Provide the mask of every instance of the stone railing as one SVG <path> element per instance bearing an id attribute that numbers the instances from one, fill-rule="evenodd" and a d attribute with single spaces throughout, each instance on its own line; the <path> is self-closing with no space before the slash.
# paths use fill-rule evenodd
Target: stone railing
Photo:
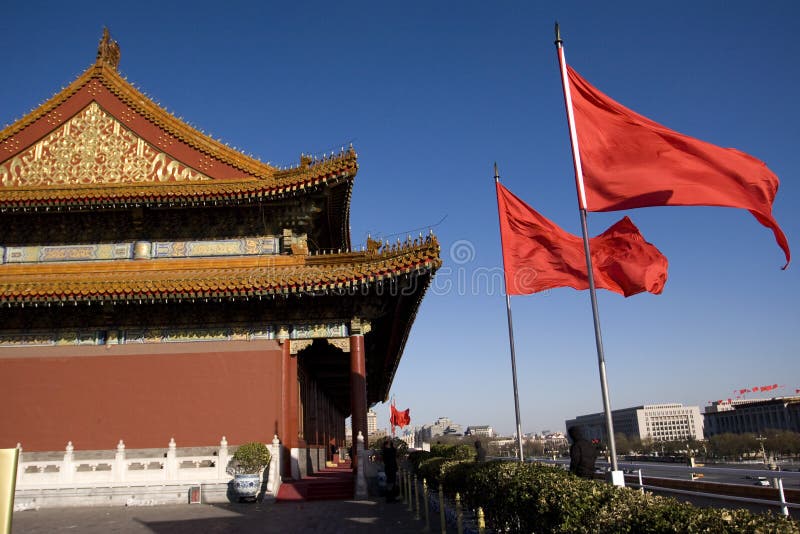
<path id="1" fill-rule="evenodd" d="M 172 438 L 165 451 L 157 456 L 142 456 L 140 451 L 129 456 L 124 443 L 121 439 L 112 458 L 112 451 L 93 451 L 92 458 L 77 459 L 72 442 L 68 443 L 62 458 L 45 460 L 41 459 L 28 461 L 20 450 L 16 490 L 110 486 L 134 484 L 138 486 L 161 485 L 166 483 L 203 484 L 225 484 L 234 477 L 227 471 L 232 456 L 229 452 L 227 440 L 224 435 L 217 449 L 204 455 L 179 456 L 176 442 Z M 269 447 L 272 460 L 264 475 L 267 479 L 267 491 L 275 495 L 280 482 L 279 470 L 281 455 L 280 443 L 276 435 Z"/>

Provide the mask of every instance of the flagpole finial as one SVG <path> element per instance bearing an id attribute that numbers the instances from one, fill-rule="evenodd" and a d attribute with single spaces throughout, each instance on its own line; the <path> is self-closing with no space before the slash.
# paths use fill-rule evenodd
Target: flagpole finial
<path id="1" fill-rule="evenodd" d="M 561 39 L 559 22 L 558 24 L 557 20 L 555 23 L 555 39 L 554 44 L 559 45 L 563 44 L 563 40 Z"/>
<path id="2" fill-rule="evenodd" d="M 495 161 L 494 166 L 494 176 L 495 182 L 498 182 L 499 180 L 499 175 L 497 163 Z"/>

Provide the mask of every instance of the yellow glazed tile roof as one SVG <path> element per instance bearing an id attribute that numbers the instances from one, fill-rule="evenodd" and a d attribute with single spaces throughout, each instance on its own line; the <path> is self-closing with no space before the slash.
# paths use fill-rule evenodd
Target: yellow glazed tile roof
<path id="1" fill-rule="evenodd" d="M 112 63 L 98 55 L 98 61 L 70 84 L 40 106 L 0 132 L 0 207 L 20 208 L 58 205 L 83 206 L 106 206 L 138 202 L 183 203 L 228 200 L 242 200 L 301 193 L 310 188 L 352 180 L 357 172 L 357 156 L 353 148 L 316 160 L 303 156 L 298 166 L 282 170 L 248 156 L 195 129 L 159 106 L 120 76 Z M 177 181 L 161 178 L 148 182 L 131 184 L 123 179 L 111 184 L 104 173 L 97 171 L 97 176 L 79 183 L 48 182 L 47 173 L 29 184 L 13 175 L 31 161 L 41 157 L 42 148 L 35 154 L 36 145 L 49 135 L 69 127 L 69 122 L 93 104 L 97 104 L 134 141 L 138 140 L 167 160 L 204 179 L 196 181 Z"/>
<path id="2" fill-rule="evenodd" d="M 6 264 L 0 266 L 0 305 L 11 306 L 19 305 L 66 304 L 95 301 L 156 301 L 202 298 L 245 298 L 281 294 L 320 293 L 351 288 L 421 272 L 432 273 L 441 265 L 438 242 L 434 235 L 379 250 L 307 256 L 255 256 L 220 258 L 133 260 L 100 262 L 32 264 Z"/>

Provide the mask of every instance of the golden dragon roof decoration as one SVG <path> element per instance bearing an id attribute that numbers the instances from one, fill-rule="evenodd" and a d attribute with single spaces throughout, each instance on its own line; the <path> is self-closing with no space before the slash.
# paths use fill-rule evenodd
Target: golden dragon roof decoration
<path id="1" fill-rule="evenodd" d="M 98 62 L 102 61 L 106 63 L 117 71 L 120 59 L 120 48 L 118 42 L 111 39 L 108 28 L 104 28 L 101 40 L 98 46 L 97 57 Z"/>

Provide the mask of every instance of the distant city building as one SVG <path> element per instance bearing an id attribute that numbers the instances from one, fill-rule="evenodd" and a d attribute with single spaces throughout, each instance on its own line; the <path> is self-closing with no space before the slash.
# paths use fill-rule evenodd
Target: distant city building
<path id="1" fill-rule="evenodd" d="M 409 449 L 412 449 L 416 447 L 415 434 L 413 433 L 409 433 L 397 437 L 406 443 Z"/>
<path id="2" fill-rule="evenodd" d="M 764 399 L 746 399 L 716 402 L 705 408 L 705 436 L 709 437 L 723 433 L 759 433 L 769 430 L 784 430 L 800 432 L 800 396 Z"/>
<path id="3" fill-rule="evenodd" d="M 494 437 L 495 434 L 492 427 L 488 425 L 480 425 L 476 426 L 468 426 L 463 435 L 467 436 L 490 437 L 488 438 Z"/>
<path id="4" fill-rule="evenodd" d="M 565 434 L 558 432 L 553 432 L 547 434 L 543 436 L 544 440 L 544 445 L 545 451 L 554 451 L 561 450 L 569 446 L 569 442 Z"/>
<path id="5" fill-rule="evenodd" d="M 543 451 L 547 453 L 555 451 L 561 451 L 569 446 L 569 442 L 564 433 L 547 431 L 547 433 L 539 434 L 532 433 L 524 435 L 525 441 L 531 442 L 542 446 Z"/>
<path id="6" fill-rule="evenodd" d="M 425 442 L 429 442 L 437 436 L 452 435 L 462 435 L 462 429 L 461 425 L 454 423 L 447 417 L 439 417 L 436 422 L 430 425 L 424 425 L 416 432 L 415 439 L 417 443 Z"/>
<path id="7" fill-rule="evenodd" d="M 697 406 L 684 406 L 678 403 L 645 405 L 612 411 L 612 420 L 615 433 L 622 433 L 629 437 L 644 439 L 649 438 L 655 441 L 677 441 L 691 439 L 703 439 L 703 419 Z M 605 440 L 606 432 L 605 413 L 596 413 L 582 416 L 566 421 L 566 427 L 579 426 L 587 439 L 594 439 Z"/>
<path id="8" fill-rule="evenodd" d="M 370 408 L 367 413 L 367 429 L 368 435 L 376 434 L 377 430 L 377 414 Z"/>

